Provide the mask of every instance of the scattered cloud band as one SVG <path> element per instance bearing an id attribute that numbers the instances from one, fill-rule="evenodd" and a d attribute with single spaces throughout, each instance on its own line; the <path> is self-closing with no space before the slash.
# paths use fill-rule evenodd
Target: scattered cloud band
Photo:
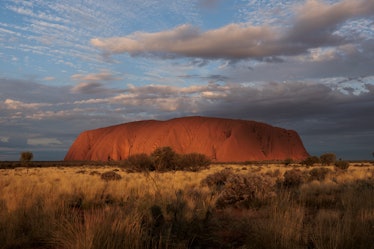
<path id="1" fill-rule="evenodd" d="M 350 37 L 343 37 L 336 33 L 341 25 L 346 21 L 353 18 L 358 18 L 374 14 L 374 1 L 366 1 L 347 0 L 331 5 L 315 0 L 310 0 L 296 9 L 295 16 L 285 28 L 265 25 L 257 26 L 240 23 L 233 23 L 217 29 L 209 30 L 204 32 L 191 25 L 185 24 L 172 29 L 154 33 L 136 32 L 124 37 L 96 38 L 90 40 L 92 45 L 110 54 L 127 53 L 133 56 L 137 56 L 150 54 L 162 56 L 172 55 L 178 57 L 194 57 L 210 59 L 227 59 L 262 58 L 266 57 L 296 55 L 304 53 L 313 48 L 344 45 L 350 42 Z"/>

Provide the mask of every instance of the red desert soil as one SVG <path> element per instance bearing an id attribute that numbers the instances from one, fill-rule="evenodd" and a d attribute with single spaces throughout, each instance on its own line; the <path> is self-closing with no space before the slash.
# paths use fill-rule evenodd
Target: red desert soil
<path id="1" fill-rule="evenodd" d="M 68 151 L 65 160 L 122 160 L 133 154 L 144 153 L 149 154 L 159 147 L 168 146 L 172 147 L 174 151 L 181 154 L 197 152 L 206 155 L 214 161 L 223 162 L 241 162 L 255 160 L 283 160 L 289 158 L 295 160 L 305 159 L 308 155 L 297 132 L 253 121 L 203 117 L 184 117 L 163 121 L 149 120 L 132 122 L 83 132 L 79 135 Z"/>

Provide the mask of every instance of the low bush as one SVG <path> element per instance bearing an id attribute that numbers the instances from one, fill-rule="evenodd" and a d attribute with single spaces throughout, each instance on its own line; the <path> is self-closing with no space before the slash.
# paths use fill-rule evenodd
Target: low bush
<path id="1" fill-rule="evenodd" d="M 318 168 L 313 168 L 313 169 L 309 171 L 309 181 L 317 180 L 319 181 L 323 181 L 326 177 L 327 174 L 331 172 L 331 170 L 327 168 L 323 168 L 322 167 Z"/>
<path id="2" fill-rule="evenodd" d="M 172 148 L 167 146 L 168 147 L 161 147 L 156 149 L 151 153 L 151 157 L 154 163 L 155 169 L 155 170 L 160 171 L 176 170 L 178 167 L 178 156 L 176 152 L 174 152 Z"/>
<path id="3" fill-rule="evenodd" d="M 107 181 L 119 180 L 122 179 L 121 175 L 120 175 L 117 173 L 113 171 L 108 171 L 101 174 L 101 179 Z"/>
<path id="4" fill-rule="evenodd" d="M 301 162 L 302 165 L 311 166 L 316 165 L 314 164 L 320 163 L 320 161 L 319 157 L 315 156 L 311 156 L 307 158 Z"/>
<path id="5" fill-rule="evenodd" d="M 179 168 L 182 170 L 193 171 L 197 171 L 206 168 L 211 164 L 211 160 L 206 156 L 202 154 L 196 153 L 191 153 L 189 154 L 185 154 L 179 155 Z"/>
<path id="6" fill-rule="evenodd" d="M 25 152 L 21 152 L 20 155 L 20 161 L 23 162 L 30 162 L 33 158 L 33 153 L 29 151 L 23 151 Z"/>
<path id="7" fill-rule="evenodd" d="M 275 195 L 275 182 L 271 180 L 271 177 L 251 173 L 243 175 L 241 174 L 236 174 L 230 169 L 225 169 L 210 175 L 201 181 L 201 185 L 209 187 L 212 191 L 212 193 L 219 194 L 216 203 L 216 207 L 221 209 L 228 207 L 244 208 L 257 207 L 261 205 Z"/>
<path id="8" fill-rule="evenodd" d="M 335 163 L 335 167 L 341 170 L 347 170 L 349 167 L 349 162 L 342 160 L 337 161 Z"/>
<path id="9" fill-rule="evenodd" d="M 298 169 L 291 169 L 293 170 L 289 170 L 284 173 L 284 179 L 282 185 L 287 188 L 299 187 L 305 180 L 305 173 L 302 171 Z"/>
<path id="10" fill-rule="evenodd" d="M 221 190 L 222 188 L 227 182 L 230 177 L 234 175 L 234 174 L 231 169 L 225 169 L 220 171 L 209 175 L 204 179 L 201 181 L 201 185 L 206 186 L 207 186 L 214 189 L 215 190 Z"/>
<path id="11" fill-rule="evenodd" d="M 126 168 L 126 169 L 131 171 L 132 170 L 137 172 L 148 171 L 153 171 L 155 170 L 155 166 L 153 161 L 151 158 L 151 157 L 144 153 L 140 153 L 142 154 L 135 154 L 130 156 L 125 160 L 122 163 L 121 161 L 121 166 Z"/>
<path id="12" fill-rule="evenodd" d="M 171 147 L 161 147 L 152 152 L 150 156 L 144 153 L 132 155 L 127 158 L 120 163 L 121 167 L 125 168 L 129 172 L 133 171 L 137 172 L 152 171 L 170 171 L 175 170 L 196 171 L 207 168 L 211 164 L 211 160 L 203 154 L 196 153 L 184 154 L 178 154 L 173 151 Z"/>
<path id="13" fill-rule="evenodd" d="M 320 156 L 320 161 L 322 164 L 323 165 L 331 165 L 335 163 L 336 161 L 336 155 L 333 153 L 325 153 Z"/>
<path id="14" fill-rule="evenodd" d="M 276 170 L 269 170 L 264 174 L 270 177 L 278 178 L 281 174 L 281 171 L 278 169 L 274 169 Z"/>
<path id="15" fill-rule="evenodd" d="M 232 174 L 227 180 L 225 185 L 216 202 L 216 207 L 221 209 L 226 207 L 245 208 L 256 208 L 264 204 L 273 197 L 275 196 L 275 192 L 274 183 L 269 177 L 258 175 L 252 174 L 244 175 L 236 174 Z"/>

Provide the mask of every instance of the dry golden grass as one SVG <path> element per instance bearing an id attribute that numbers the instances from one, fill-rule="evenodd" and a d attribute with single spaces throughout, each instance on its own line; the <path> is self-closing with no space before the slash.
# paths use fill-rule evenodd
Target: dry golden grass
<path id="1" fill-rule="evenodd" d="M 333 167 L 324 167 L 330 170 L 323 180 L 309 180 L 305 178 L 299 186 L 287 187 L 282 185 L 285 172 L 298 169 L 306 176 L 314 167 L 305 168 L 298 165 L 283 166 L 275 164 L 253 165 L 213 165 L 209 168 L 196 172 L 164 172 L 128 173 L 120 168 L 83 166 L 79 167 L 23 168 L 9 169 L 0 169 L 0 249 L 21 248 L 54 248 L 58 249 L 105 248 L 350 248 L 373 248 L 374 242 L 374 169 L 372 165 L 356 164 L 350 166 L 347 171 L 337 170 Z M 246 200 L 246 205 L 253 200 L 245 194 L 246 188 L 251 191 L 274 191 L 275 195 L 268 195 L 267 199 L 253 205 L 240 206 L 240 202 L 230 206 L 235 190 L 239 189 Z M 202 180 L 215 173 L 220 172 L 226 168 L 231 174 L 244 176 L 226 185 L 216 187 L 201 185 Z M 246 181 L 253 178 L 246 176 L 257 176 L 272 180 L 257 190 Z M 101 179 L 100 174 L 113 170 L 123 178 L 119 180 L 107 181 Z M 224 201 L 230 205 L 220 209 L 216 204 L 216 200 L 224 198 L 232 198 Z M 254 196 L 263 196 L 264 193 L 254 193 Z M 239 187 L 232 184 L 244 184 Z"/>

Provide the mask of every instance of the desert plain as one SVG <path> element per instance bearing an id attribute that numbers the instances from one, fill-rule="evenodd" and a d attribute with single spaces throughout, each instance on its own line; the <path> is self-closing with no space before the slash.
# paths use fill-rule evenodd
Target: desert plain
<path id="1" fill-rule="evenodd" d="M 19 167 L 0 170 L 0 249 L 19 248 L 49 248 L 53 249 L 116 248 L 337 248 L 374 248 L 374 167 L 372 162 L 351 162 L 348 169 L 343 170 L 333 166 L 316 165 L 307 167 L 300 164 L 267 163 L 245 164 L 212 164 L 195 172 L 187 171 L 177 171 L 159 172 L 155 171 L 133 172 L 119 165 L 99 166 L 92 165 L 47 167 Z"/>

